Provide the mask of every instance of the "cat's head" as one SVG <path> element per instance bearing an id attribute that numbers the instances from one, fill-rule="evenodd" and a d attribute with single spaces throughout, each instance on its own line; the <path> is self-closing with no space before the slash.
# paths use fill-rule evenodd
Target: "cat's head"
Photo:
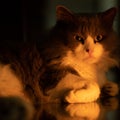
<path id="1" fill-rule="evenodd" d="M 106 56 L 106 55 L 110 56 L 111 52 L 115 47 L 117 43 L 116 40 L 116 36 L 114 31 L 113 30 L 113 23 L 116 13 L 116 8 L 112 8 L 107 10 L 106 11 L 93 14 L 90 13 L 86 14 L 77 14 L 72 12 L 68 9 L 62 6 L 58 6 L 57 9 L 57 22 L 56 26 L 59 26 L 60 30 L 64 32 L 61 34 L 66 34 L 66 35 L 63 39 L 64 44 L 68 47 L 69 51 L 71 51 L 73 52 L 75 56 L 79 57 L 80 60 L 91 62 L 89 63 L 94 63 L 98 61 L 103 57 L 101 56 Z"/>

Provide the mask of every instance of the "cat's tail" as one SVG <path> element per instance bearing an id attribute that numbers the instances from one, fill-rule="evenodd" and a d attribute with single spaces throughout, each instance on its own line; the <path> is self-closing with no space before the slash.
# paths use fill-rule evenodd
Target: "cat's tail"
<path id="1" fill-rule="evenodd" d="M 23 100 L 17 97 L 0 97 L 0 120 L 31 120 L 33 116 L 34 110 L 31 104 L 26 102 Z"/>

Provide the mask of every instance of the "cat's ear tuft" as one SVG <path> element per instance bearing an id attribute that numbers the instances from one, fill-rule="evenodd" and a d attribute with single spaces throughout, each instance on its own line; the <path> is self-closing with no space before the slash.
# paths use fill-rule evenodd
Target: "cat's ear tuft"
<path id="1" fill-rule="evenodd" d="M 117 12 L 117 8 L 113 7 L 114 8 L 111 8 L 102 13 L 102 17 L 103 21 L 111 26 L 112 25 Z"/>
<path id="2" fill-rule="evenodd" d="M 73 20 L 73 15 L 71 11 L 67 8 L 63 6 L 60 5 L 56 7 L 56 15 L 57 21 L 68 21 L 66 22 L 71 21 Z"/>

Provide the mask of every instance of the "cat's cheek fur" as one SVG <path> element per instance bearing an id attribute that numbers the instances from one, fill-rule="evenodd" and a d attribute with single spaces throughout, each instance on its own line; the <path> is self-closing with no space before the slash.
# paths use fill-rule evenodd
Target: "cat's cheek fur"
<path id="1" fill-rule="evenodd" d="M 73 103 L 86 103 L 95 101 L 99 98 L 100 94 L 100 89 L 98 85 L 95 81 L 90 81 L 84 80 L 84 79 L 80 77 L 69 73 L 70 74 L 68 74 L 59 82 L 57 86 L 49 91 L 48 92 L 47 94 L 50 96 L 50 101 L 55 101 L 53 100 L 58 101 L 56 100 L 61 101 L 59 100 L 61 97 L 64 102 Z"/>
<path id="2" fill-rule="evenodd" d="M 104 50 L 103 46 L 101 44 L 97 43 L 96 42 L 96 47 L 94 47 L 93 57 L 95 57 L 97 61 L 98 61 L 103 54 Z"/>

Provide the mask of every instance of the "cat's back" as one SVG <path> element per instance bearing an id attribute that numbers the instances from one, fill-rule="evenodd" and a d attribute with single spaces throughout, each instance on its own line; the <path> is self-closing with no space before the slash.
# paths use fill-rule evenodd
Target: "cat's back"
<path id="1" fill-rule="evenodd" d="M 15 75 L 11 68 L 10 69 L 10 65 L 0 65 L 0 97 L 14 96 L 18 96 L 28 101 L 29 101 L 25 94 L 24 95 L 23 89 L 24 89 L 21 81 L 19 77 Z"/>

